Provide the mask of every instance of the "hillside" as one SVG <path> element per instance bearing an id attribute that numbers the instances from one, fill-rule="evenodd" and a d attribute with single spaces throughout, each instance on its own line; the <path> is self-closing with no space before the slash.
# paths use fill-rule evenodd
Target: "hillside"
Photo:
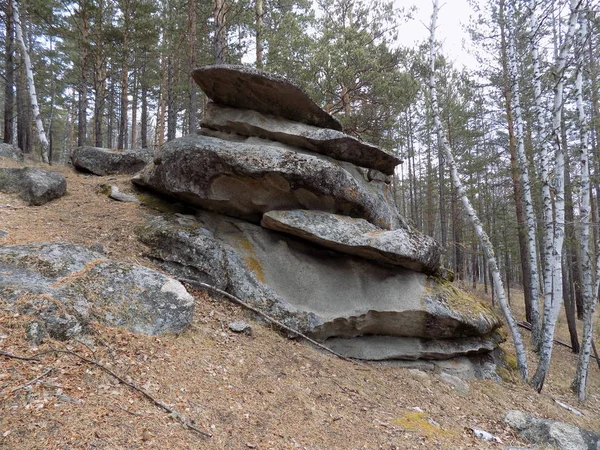
<path id="1" fill-rule="evenodd" d="M 136 335 L 118 329 L 96 326 L 92 334 L 80 342 L 44 341 L 39 348 L 31 348 L 25 339 L 24 328 L 29 318 L 9 313 L 0 299 L 0 350 L 27 358 L 44 351 L 37 362 L 0 356 L 0 448 L 19 449 L 99 448 L 103 449 L 274 448 L 340 449 L 411 448 L 500 448 L 527 445 L 502 422 L 507 411 L 515 408 L 540 416 L 569 422 L 591 430 L 600 430 L 600 369 L 592 365 L 588 401 L 580 405 L 569 389 L 577 358 L 564 346 L 555 346 L 553 364 L 543 394 L 538 395 L 512 373 L 504 370 L 502 382 L 475 380 L 458 389 L 443 381 L 437 374 L 389 366 L 353 364 L 319 352 L 298 341 L 288 340 L 269 326 L 253 320 L 244 310 L 220 298 L 192 290 L 197 302 L 193 325 L 180 335 L 155 337 Z M 125 193 L 134 191 L 128 176 L 97 177 L 74 172 L 70 167 L 56 167 L 67 179 L 68 195 L 39 207 L 26 207 L 16 196 L 0 194 L 0 229 L 8 234 L 0 242 L 4 245 L 63 240 L 85 245 L 100 244 L 111 258 L 153 266 L 144 256 L 145 247 L 135 239 L 133 228 L 156 211 L 142 204 L 121 203 L 108 199 L 98 186 L 115 183 Z M 51 349 L 66 349 L 97 361 L 191 421 L 198 428 L 213 434 L 208 438 L 182 426 L 175 414 L 167 414 L 133 389 L 121 383 L 98 367 L 67 353 L 55 353 Z M 252 335 L 238 335 L 228 331 L 228 322 L 244 319 L 252 324 Z M 502 444 L 481 442 L 469 428 L 480 428 L 502 439 Z M 585 413 L 581 418 L 557 405 L 555 399 L 575 407 Z M 565 319 L 560 319 L 557 337 L 568 342 Z M 513 290 L 513 305 L 522 303 L 518 291 Z"/>

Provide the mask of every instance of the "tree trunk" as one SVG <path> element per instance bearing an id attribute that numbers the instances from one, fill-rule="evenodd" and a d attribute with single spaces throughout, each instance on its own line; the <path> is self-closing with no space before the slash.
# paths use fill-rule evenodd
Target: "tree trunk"
<path id="1" fill-rule="evenodd" d="M 197 20 L 196 0 L 188 0 L 188 53 L 189 73 L 195 68 L 196 64 L 197 40 Z M 198 119 L 197 115 L 198 109 L 198 89 L 192 77 L 188 77 L 189 88 L 188 123 L 189 133 L 194 133 L 198 127 Z"/>
<path id="2" fill-rule="evenodd" d="M 78 111 L 78 146 L 84 146 L 86 141 L 87 127 L 87 81 L 88 47 L 88 36 L 89 34 L 86 1 L 80 2 L 81 24 L 81 37 L 80 60 L 80 73 L 79 88 L 78 92 L 79 96 Z"/>
<path id="3" fill-rule="evenodd" d="M 551 141 L 554 147 L 555 160 L 554 183 L 555 202 L 554 200 L 555 222 L 552 221 L 552 206 L 550 198 L 544 199 L 547 228 L 546 245 L 546 252 L 549 290 L 544 299 L 544 328 L 539 363 L 531 382 L 536 391 L 541 392 L 550 364 L 556 322 L 563 302 L 562 287 L 562 257 L 565 232 L 565 192 L 564 179 L 565 161 L 563 145 L 560 131 L 563 102 L 564 74 L 566 68 L 567 58 L 574 36 L 580 4 L 580 0 L 571 0 L 571 11 L 569 19 L 569 27 L 559 53 L 554 69 L 554 99 L 552 111 L 553 115 Z M 550 177 L 544 177 L 543 182 L 549 198 L 550 182 Z M 546 167 L 549 162 L 549 149 L 544 152 Z M 553 236 L 554 240 L 549 239 Z"/>
<path id="4" fill-rule="evenodd" d="M 578 117 L 580 136 L 581 191 L 580 219 L 581 223 L 581 260 L 582 278 L 583 316 L 584 324 L 581 349 L 578 360 L 577 369 L 573 385 L 580 401 L 585 400 L 591 348 L 593 336 L 593 318 L 597 302 L 596 294 L 598 293 L 598 288 L 594 289 L 592 282 L 592 258 L 589 246 L 590 232 L 590 208 L 591 204 L 589 174 L 589 129 L 583 103 L 583 53 L 585 42 L 589 38 L 587 30 L 587 19 L 582 11 L 579 22 L 580 26 L 578 37 L 579 48 L 577 52 L 578 58 L 578 66 L 576 80 L 577 101 Z"/>
<path id="5" fill-rule="evenodd" d="M 148 144 L 147 140 L 148 136 L 148 103 L 147 99 L 148 95 L 148 87 L 145 74 L 146 74 L 145 67 L 145 63 L 141 70 L 140 79 L 141 77 L 141 121 L 140 125 L 141 143 L 141 148 L 148 148 Z"/>
<path id="6" fill-rule="evenodd" d="M 443 132 L 439 116 L 437 100 L 435 69 L 436 46 L 435 39 L 435 33 L 438 10 L 438 0 L 433 0 L 433 10 L 430 29 L 430 71 L 429 86 L 435 130 L 442 148 L 445 159 L 449 167 L 453 184 L 462 202 L 466 213 L 472 222 L 488 261 L 492 274 L 496 296 L 512 335 L 515 347 L 519 371 L 523 379 L 527 379 L 528 374 L 525 348 L 516 322 L 506 301 L 503 285 L 491 242 L 469 200 L 459 177 L 452 151 Z"/>
<path id="7" fill-rule="evenodd" d="M 264 8 L 264 0 L 255 0 L 256 27 L 256 69 L 263 69 L 263 30 L 264 26 L 263 22 Z"/>
<path id="8" fill-rule="evenodd" d="M 14 120 L 14 87 L 15 83 L 14 68 L 14 29 L 12 13 L 12 2 L 6 2 L 5 27 L 5 76 L 4 101 L 4 124 L 3 143 L 13 144 L 14 138 L 13 134 Z"/>
<path id="9" fill-rule="evenodd" d="M 227 44 L 227 14 L 229 7 L 226 0 L 214 0 L 213 18 L 214 20 L 214 64 L 224 64 L 226 60 Z"/>
<path id="10" fill-rule="evenodd" d="M 175 71 L 173 58 L 167 56 L 167 141 L 173 140 L 176 136 L 177 113 L 175 86 Z"/>
<path id="11" fill-rule="evenodd" d="M 16 35 L 17 40 L 20 46 L 25 66 L 25 71 L 32 110 L 34 117 L 41 146 L 41 155 L 44 163 L 49 163 L 48 151 L 49 143 L 44 128 L 40 113 L 39 106 L 37 100 L 37 96 L 29 54 L 23 37 L 22 29 L 22 25 L 16 0 L 12 0 L 13 18 Z"/>

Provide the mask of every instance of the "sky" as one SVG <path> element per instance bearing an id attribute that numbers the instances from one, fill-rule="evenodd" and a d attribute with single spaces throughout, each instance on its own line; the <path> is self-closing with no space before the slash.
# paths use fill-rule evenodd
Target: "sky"
<path id="1" fill-rule="evenodd" d="M 469 55 L 467 51 L 463 50 L 463 40 L 469 41 L 468 34 L 463 31 L 463 27 L 468 24 L 472 11 L 467 0 L 440 0 L 441 8 L 438 17 L 438 26 L 436 32 L 437 39 L 442 42 L 442 53 L 457 65 L 457 69 L 464 65 L 468 68 L 476 68 L 476 59 Z M 414 18 L 400 28 L 400 43 L 411 48 L 428 39 L 429 33 L 428 27 L 431 19 L 432 5 L 431 0 L 393 0 L 396 6 L 408 9 L 412 6 L 416 6 L 417 10 L 414 14 Z"/>

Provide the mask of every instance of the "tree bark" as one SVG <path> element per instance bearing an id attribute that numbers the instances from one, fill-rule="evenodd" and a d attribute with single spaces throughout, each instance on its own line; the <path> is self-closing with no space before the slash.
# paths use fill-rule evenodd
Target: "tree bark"
<path id="1" fill-rule="evenodd" d="M 553 70 L 554 76 L 554 99 L 552 111 L 553 115 L 551 138 L 551 145 L 553 144 L 555 157 L 554 184 L 555 199 L 554 203 L 555 221 L 552 220 L 552 204 L 549 196 L 551 180 L 548 175 L 549 169 L 542 181 L 549 197 L 544 199 L 547 229 L 546 244 L 547 269 L 549 290 L 546 294 L 544 301 L 544 323 L 542 343 L 540 350 L 540 357 L 537 369 L 531 381 L 532 386 L 541 393 L 549 368 L 552 351 L 554 334 L 557 318 L 563 303 L 562 286 L 562 259 L 565 230 L 565 192 L 564 179 L 565 161 L 563 145 L 561 141 L 561 119 L 563 104 L 564 74 L 566 67 L 568 54 L 571 47 L 576 27 L 581 0 L 571 0 L 571 10 L 568 29 Z M 549 166 L 549 148 L 543 154 L 545 162 L 544 166 Z"/>
<path id="2" fill-rule="evenodd" d="M 88 28 L 87 5 L 86 0 L 80 0 L 81 28 L 80 68 L 79 92 L 78 115 L 78 139 L 77 137 L 78 146 L 84 146 L 86 141 L 87 127 L 87 75 L 88 53 L 88 48 L 89 44 L 88 39 L 89 32 Z"/>
<path id="3" fill-rule="evenodd" d="M 6 29 L 5 34 L 5 75 L 4 100 L 4 120 L 3 143 L 13 144 L 14 139 L 13 133 L 14 121 L 14 87 L 15 83 L 14 66 L 14 28 L 13 21 L 12 2 L 6 2 L 5 25 Z"/>
<path id="4" fill-rule="evenodd" d="M 264 8 L 264 0 L 255 0 L 256 27 L 256 69 L 263 69 L 263 32 L 264 26 L 263 22 Z"/>
<path id="5" fill-rule="evenodd" d="M 36 125 L 41 146 L 41 155 L 44 163 L 49 163 L 48 151 L 49 143 L 44 128 L 40 113 L 39 106 L 37 100 L 37 96 L 32 69 L 30 57 L 23 37 L 21 20 L 16 0 L 11 0 L 13 13 L 13 18 L 17 40 L 20 46 L 25 66 L 25 71 L 31 105 Z"/>
<path id="6" fill-rule="evenodd" d="M 527 379 L 528 375 L 526 353 L 518 326 L 507 303 L 500 273 L 495 257 L 493 248 L 488 236 L 485 232 L 482 225 L 467 196 L 459 176 L 451 149 L 443 132 L 439 117 L 437 99 L 435 69 L 436 46 L 435 39 L 435 33 L 438 10 L 438 0 L 433 0 L 433 10 L 430 29 L 430 71 L 429 86 L 435 130 L 442 148 L 444 157 L 449 167 L 452 181 L 462 202 L 466 213 L 472 222 L 488 261 L 492 274 L 496 296 L 508 325 L 513 338 L 516 352 L 518 368 L 523 379 Z"/>
<path id="7" fill-rule="evenodd" d="M 214 0 L 213 16 L 214 22 L 214 64 L 224 64 L 226 60 L 227 46 L 227 14 L 229 7 L 227 4 L 227 0 Z"/>

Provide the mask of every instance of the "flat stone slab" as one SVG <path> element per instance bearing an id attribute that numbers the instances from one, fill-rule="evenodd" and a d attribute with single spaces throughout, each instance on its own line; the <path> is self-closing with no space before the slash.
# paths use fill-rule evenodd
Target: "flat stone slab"
<path id="1" fill-rule="evenodd" d="M 368 360 L 415 360 L 419 359 L 428 360 L 443 360 L 460 356 L 468 356 L 481 353 L 488 353 L 494 350 L 502 340 L 495 332 L 491 336 L 461 338 L 440 340 L 409 337 L 383 336 L 372 335 L 349 338 L 331 338 L 325 341 L 325 345 L 343 356 L 350 358 Z"/>
<path id="2" fill-rule="evenodd" d="M 80 170 L 89 172 L 96 175 L 102 176 L 116 174 L 134 174 L 142 169 L 148 164 L 152 162 L 154 152 L 150 149 L 141 149 L 119 150 L 87 146 L 75 148 L 71 156 L 72 165 Z"/>
<path id="3" fill-rule="evenodd" d="M 299 210 L 286 210 L 284 211 L 269 211 L 263 215 L 261 225 L 266 228 L 294 235 L 339 252 L 358 256 L 374 261 L 401 266 L 419 272 L 431 274 L 436 274 L 440 267 L 441 247 L 434 239 L 415 231 L 403 228 L 390 231 L 383 230 L 362 219 L 356 219 L 334 214 L 317 211 Z"/>
<path id="4" fill-rule="evenodd" d="M 165 275 L 142 266 L 111 260 L 100 254 L 78 245 L 63 242 L 33 244 L 17 246 L 0 246 L 0 302 L 16 312 L 38 316 L 50 337 L 66 340 L 80 335 L 92 321 L 125 328 L 133 332 L 153 335 L 169 332 L 180 332 L 191 322 L 194 308 L 194 299 L 179 282 Z"/>
<path id="5" fill-rule="evenodd" d="M 66 179 L 59 173 L 41 169 L 29 167 L 22 168 L 0 168 L 0 192 L 17 194 L 19 197 L 30 205 L 37 206 L 42 205 L 50 201 L 63 196 L 66 192 L 67 186 Z"/>
<path id="6" fill-rule="evenodd" d="M 382 181 L 368 181 L 357 167 L 350 163 L 337 162 L 321 155 L 299 152 L 292 148 L 255 138 L 237 141 L 230 141 L 202 135 L 190 135 L 167 142 L 157 154 L 155 161 L 134 177 L 132 181 L 137 184 L 203 208 L 258 223 L 266 211 L 285 209 L 301 209 L 318 210 L 366 219 L 378 227 L 392 229 L 404 226 L 394 203 L 390 187 Z"/>
<path id="7" fill-rule="evenodd" d="M 248 109 L 319 127 L 342 131 L 342 126 L 338 121 L 319 107 L 301 88 L 286 78 L 246 66 L 226 65 L 212 65 L 198 68 L 191 73 L 194 80 L 211 100 L 221 105 L 237 108 Z"/>
<path id="8" fill-rule="evenodd" d="M 374 169 L 388 175 L 393 175 L 395 167 L 402 162 L 399 158 L 387 153 L 376 146 L 364 143 L 353 137 L 336 130 L 322 128 L 269 115 L 265 115 L 255 111 L 221 106 L 214 103 L 208 103 L 202 123 L 203 127 L 225 132 L 234 133 L 244 136 L 254 136 L 280 142 L 288 145 L 305 149 L 343 161 L 347 161 L 359 166 Z"/>
<path id="9" fill-rule="evenodd" d="M 453 285 L 404 268 L 377 264 L 361 258 L 340 254 L 304 241 L 237 219 L 202 211 L 195 218 L 187 216 L 158 216 L 136 230 L 141 241 L 150 247 L 149 255 L 169 273 L 213 284 L 251 304 L 295 329 L 320 340 L 336 337 L 352 338 L 357 336 L 380 335 L 429 339 L 457 339 L 486 336 L 501 325 L 500 319 L 490 308 Z"/>

